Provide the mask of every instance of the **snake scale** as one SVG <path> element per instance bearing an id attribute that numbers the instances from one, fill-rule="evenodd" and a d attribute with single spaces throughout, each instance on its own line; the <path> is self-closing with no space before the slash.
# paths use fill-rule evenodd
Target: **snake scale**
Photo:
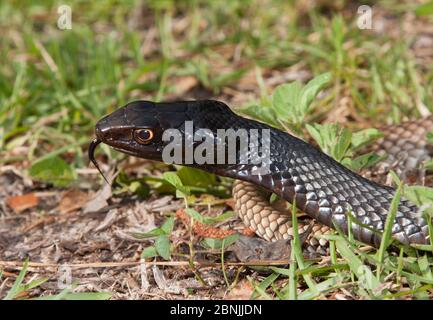
<path id="1" fill-rule="evenodd" d="M 286 201 L 296 204 L 297 208 L 316 221 L 308 240 L 311 246 L 325 246 L 324 239 L 319 239 L 314 235 L 325 233 L 336 225 L 344 232 L 348 233 L 348 213 L 359 221 L 351 223 L 352 235 L 359 241 L 377 247 L 380 241 L 389 208 L 395 192 L 393 188 L 369 180 L 343 166 L 315 147 L 287 133 L 257 121 L 244 118 L 232 112 L 225 103 L 210 100 L 158 103 L 147 101 L 134 101 L 101 119 L 95 126 L 96 139 L 89 146 L 89 157 L 95 165 L 94 152 L 97 145 L 102 142 L 123 153 L 156 161 L 163 161 L 163 151 L 173 140 L 164 139 L 164 132 L 169 129 L 176 129 L 182 136 L 180 144 L 185 146 L 181 154 L 186 158 L 186 144 L 190 143 L 194 150 L 199 147 L 201 141 L 188 140 L 189 131 L 186 123 L 192 121 L 194 134 L 201 129 L 207 129 L 205 136 L 210 136 L 216 151 L 225 150 L 226 154 L 233 153 L 235 161 L 212 163 L 193 160 L 182 164 L 219 175 L 234 178 L 233 193 L 237 211 L 244 223 L 264 239 L 272 241 L 289 238 L 293 233 L 290 217 L 279 202 L 269 203 L 269 194 L 273 192 Z M 388 161 L 398 160 L 409 167 L 415 167 L 430 154 L 425 137 L 433 128 L 433 116 L 419 120 L 382 128 L 385 136 L 372 147 L 376 151 L 390 155 Z M 415 205 L 402 197 L 391 229 L 393 238 L 404 244 L 428 244 L 429 240 L 427 223 Z M 230 149 L 227 141 L 218 135 L 220 129 L 236 131 L 247 128 L 250 149 L 264 150 L 264 146 L 269 146 L 269 158 L 263 159 L 268 170 L 261 172 L 258 163 L 245 160 L 245 150 L 240 148 Z M 300 221 L 299 233 L 307 232 L 310 223 Z"/>

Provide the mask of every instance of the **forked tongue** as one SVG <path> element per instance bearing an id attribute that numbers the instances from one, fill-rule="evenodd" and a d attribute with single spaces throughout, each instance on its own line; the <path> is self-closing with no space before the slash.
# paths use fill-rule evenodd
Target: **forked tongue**
<path id="1" fill-rule="evenodd" d="M 102 141 L 95 138 L 90 144 L 89 146 L 88 153 L 89 160 L 92 162 L 104 179 L 107 183 L 107 184 L 111 185 L 111 184 L 107 179 L 100 168 L 94 156 L 94 153 L 96 148 Z"/>

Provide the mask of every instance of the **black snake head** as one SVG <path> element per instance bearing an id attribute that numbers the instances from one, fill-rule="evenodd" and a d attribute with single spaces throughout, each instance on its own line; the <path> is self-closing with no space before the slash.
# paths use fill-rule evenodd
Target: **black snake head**
<path id="1" fill-rule="evenodd" d="M 210 100 L 194 101 L 168 102 L 158 103 L 140 100 L 132 102 L 99 120 L 94 128 L 98 143 L 102 142 L 110 146 L 119 151 L 135 156 L 152 160 L 162 161 L 162 151 L 169 141 L 163 138 L 164 132 L 171 129 L 179 130 L 185 136 L 185 121 L 192 121 L 194 124 L 194 132 L 199 128 L 206 128 L 214 132 L 228 124 L 223 121 L 215 121 L 215 119 L 224 119 L 224 115 L 232 117 L 236 115 L 222 102 Z M 207 121 L 210 117 L 214 121 Z"/>
<path id="2" fill-rule="evenodd" d="M 121 152 L 136 156 L 144 157 L 154 160 L 161 160 L 161 155 L 160 146 L 161 128 L 160 123 L 156 117 L 157 111 L 156 103 L 145 101 L 134 101 L 110 114 L 98 121 L 95 127 L 95 133 L 98 141 L 106 144 Z"/>

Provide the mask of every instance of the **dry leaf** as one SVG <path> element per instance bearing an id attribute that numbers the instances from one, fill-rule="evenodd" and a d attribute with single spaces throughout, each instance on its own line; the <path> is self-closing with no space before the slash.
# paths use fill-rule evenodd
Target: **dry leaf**
<path id="1" fill-rule="evenodd" d="M 254 289 L 250 282 L 245 279 L 241 281 L 229 292 L 229 293 L 225 298 L 229 300 L 249 300 L 254 291 Z"/>
<path id="2" fill-rule="evenodd" d="M 84 213 L 95 212 L 96 212 L 109 205 L 107 201 L 112 195 L 111 185 L 105 184 L 104 185 L 91 200 L 86 203 L 83 210 Z"/>
<path id="3" fill-rule="evenodd" d="M 58 209 L 62 215 L 63 214 L 82 208 L 84 204 L 88 201 L 88 193 L 83 192 L 77 189 L 70 189 L 64 193 L 60 201 L 58 208 Z"/>
<path id="4" fill-rule="evenodd" d="M 34 193 L 28 193 L 28 194 L 16 196 L 9 197 L 6 201 L 10 208 L 11 208 L 16 212 L 14 213 L 19 213 L 27 209 L 37 206 L 39 202 L 39 200 Z"/>

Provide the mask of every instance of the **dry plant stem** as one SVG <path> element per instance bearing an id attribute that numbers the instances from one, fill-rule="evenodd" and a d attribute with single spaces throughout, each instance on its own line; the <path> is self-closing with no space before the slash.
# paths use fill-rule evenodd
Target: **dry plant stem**
<path id="1" fill-rule="evenodd" d="M 67 264 L 69 267 L 77 269 L 90 268 L 104 268 L 131 267 L 140 265 L 141 261 L 136 261 L 132 262 L 105 262 L 83 263 L 75 263 Z M 287 260 L 259 260 L 261 261 L 239 262 L 224 262 L 224 266 L 271 266 L 286 265 L 291 262 Z M 190 266 L 190 261 L 151 261 L 145 263 L 149 265 L 164 266 Z M 48 263 L 28 262 L 29 270 L 32 268 L 38 269 L 43 268 L 58 268 L 64 266 L 64 264 Z M 23 264 L 22 261 L 0 261 L 0 267 L 9 269 L 20 270 Z M 217 262 L 193 261 L 193 267 L 216 267 L 221 266 L 221 263 Z"/>

